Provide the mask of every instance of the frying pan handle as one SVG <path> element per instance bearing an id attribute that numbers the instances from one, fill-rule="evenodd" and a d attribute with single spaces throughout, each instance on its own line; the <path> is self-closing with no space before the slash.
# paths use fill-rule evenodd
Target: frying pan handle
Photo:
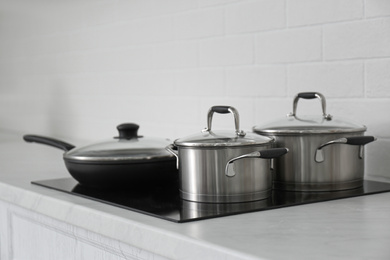
<path id="1" fill-rule="evenodd" d="M 23 138 L 26 142 L 33 142 L 47 145 L 51 146 L 64 150 L 65 152 L 69 151 L 74 148 L 76 147 L 73 145 L 57 139 L 42 136 L 34 135 L 24 135 Z"/>
<path id="2" fill-rule="evenodd" d="M 323 148 L 329 145 L 338 144 L 358 145 L 360 146 L 359 153 L 359 158 L 362 159 L 363 157 L 363 146 L 369 143 L 377 140 L 377 138 L 373 136 L 355 136 L 351 137 L 346 137 L 338 139 L 332 140 L 319 146 L 316 151 L 315 156 L 315 161 L 318 162 L 323 162 L 324 160 L 322 148 Z"/>
<path id="3" fill-rule="evenodd" d="M 203 130 L 204 132 L 209 131 L 211 131 L 212 121 L 213 116 L 214 112 L 222 114 L 232 113 L 234 117 L 235 125 L 235 131 L 237 136 L 245 136 L 246 134 L 244 131 L 240 130 L 239 121 L 239 114 L 237 110 L 233 107 L 229 106 L 214 106 L 209 109 L 207 117 L 207 127 L 204 129 Z"/>
<path id="4" fill-rule="evenodd" d="M 256 151 L 251 153 L 238 156 L 229 160 L 226 165 L 225 170 L 225 175 L 228 177 L 234 177 L 236 173 L 235 173 L 233 169 L 229 170 L 229 167 L 234 161 L 245 158 L 255 158 L 270 159 L 277 158 L 285 154 L 289 151 L 288 148 L 272 148 L 270 149 L 263 150 L 259 151 Z"/>
<path id="5" fill-rule="evenodd" d="M 165 148 L 165 149 L 176 157 L 176 168 L 179 169 L 179 157 L 177 149 L 177 147 L 172 144 L 171 144 L 166 147 Z"/>
<path id="6" fill-rule="evenodd" d="M 293 102 L 293 112 L 288 115 L 296 117 L 296 114 L 298 101 L 300 98 L 305 99 L 311 99 L 318 98 L 321 102 L 323 118 L 326 120 L 331 120 L 332 118 L 332 116 L 331 115 L 326 113 L 326 102 L 325 98 L 321 93 L 317 92 L 301 92 L 296 95 Z"/>

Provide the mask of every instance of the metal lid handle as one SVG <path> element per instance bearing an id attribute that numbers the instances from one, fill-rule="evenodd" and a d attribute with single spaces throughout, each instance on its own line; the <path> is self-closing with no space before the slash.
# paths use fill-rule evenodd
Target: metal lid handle
<path id="1" fill-rule="evenodd" d="M 300 98 L 305 99 L 312 99 L 317 98 L 321 101 L 323 118 L 327 120 L 331 120 L 332 118 L 332 116 L 331 115 L 326 113 L 326 102 L 325 98 L 321 93 L 317 92 L 301 92 L 296 95 L 293 102 L 293 112 L 288 115 L 291 116 L 297 117 L 296 114 L 298 101 Z"/>
<path id="2" fill-rule="evenodd" d="M 207 128 L 206 128 L 202 131 L 211 131 L 212 121 L 213 116 L 214 112 L 222 114 L 230 113 L 233 114 L 234 119 L 235 123 L 235 131 L 237 136 L 245 136 L 246 134 L 244 131 L 240 130 L 239 123 L 239 114 L 237 110 L 233 107 L 229 106 L 214 106 L 209 109 L 207 117 Z"/>

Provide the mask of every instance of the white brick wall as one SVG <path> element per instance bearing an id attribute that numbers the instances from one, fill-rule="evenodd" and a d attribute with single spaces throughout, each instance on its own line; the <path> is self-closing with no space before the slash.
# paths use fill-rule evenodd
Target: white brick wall
<path id="1" fill-rule="evenodd" d="M 310 28 L 283 30 L 258 34 L 256 40 L 256 60 L 258 64 L 271 63 L 294 63 L 312 61 L 320 61 L 322 58 L 322 32 L 320 27 L 313 27 L 315 28 Z"/>
<path id="2" fill-rule="evenodd" d="M 235 36 L 221 37 L 204 40 L 200 42 L 199 60 L 199 65 L 204 67 L 215 66 L 224 66 L 241 65 L 254 64 L 254 41 L 252 35 L 246 35 L 242 36 L 239 36 Z"/>
<path id="3" fill-rule="evenodd" d="M 390 158 L 390 119 L 387 115 L 390 107 L 390 1 L 386 0 L 188 0 L 150 1 L 134 0 L 66 1 L 44 5 L 35 0 L 21 2 L 5 1 L 0 2 L 0 115 L 1 129 L 94 141 L 115 135 L 117 124 L 130 121 L 140 123 L 142 135 L 169 137 L 173 139 L 199 131 L 206 125 L 206 114 L 209 107 L 218 104 L 230 104 L 239 110 L 243 128 L 249 130 L 252 126 L 280 117 L 291 111 L 293 95 L 302 91 L 320 91 L 327 97 L 329 113 L 368 125 L 368 133 L 379 137 L 378 142 L 367 146 L 367 169 L 369 174 L 389 177 Z M 217 128 L 233 128 L 232 117 L 221 115 L 216 117 L 213 126 Z M 320 111 L 319 105 L 315 101 L 300 104 L 300 113 Z"/>
<path id="4" fill-rule="evenodd" d="M 293 1 L 288 1 L 288 10 L 287 14 L 289 26 L 303 26 L 315 24 L 323 24 L 327 23 L 359 19 L 363 17 L 364 5 L 363 0 L 295 0 Z"/>
<path id="5" fill-rule="evenodd" d="M 370 60 L 366 61 L 366 75 L 365 73 L 366 80 L 367 92 L 367 96 L 371 98 L 390 98 L 390 59 L 380 59 L 378 60 Z"/>
<path id="6" fill-rule="evenodd" d="M 380 18 L 378 19 L 366 20 L 353 22 L 349 22 L 341 24 L 333 24 L 324 26 L 324 59 L 329 60 L 358 59 L 362 58 L 385 57 L 390 56 L 390 50 L 389 46 L 390 38 L 390 18 Z"/>
<path id="7" fill-rule="evenodd" d="M 355 97 L 364 97 L 364 66 L 362 62 L 349 62 L 333 62 L 311 63 L 299 64 L 289 67 L 288 76 L 289 92 L 292 96 L 295 93 L 303 92 L 312 89 L 323 89 L 327 91 L 327 97 L 330 98 L 336 97 L 340 98 Z"/>
<path id="8" fill-rule="evenodd" d="M 247 32 L 254 32 L 264 30 L 269 30 L 281 28 L 284 28 L 286 23 L 285 20 L 286 19 L 285 12 L 285 0 L 276 0 L 272 1 L 266 0 L 260 0 L 258 1 L 247 1 L 239 2 L 233 5 L 227 6 L 226 11 L 226 30 L 228 34 L 242 33 Z"/>

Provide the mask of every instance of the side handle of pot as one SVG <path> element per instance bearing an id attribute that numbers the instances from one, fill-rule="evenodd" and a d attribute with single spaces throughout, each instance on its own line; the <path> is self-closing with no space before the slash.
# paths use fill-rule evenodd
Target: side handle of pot
<path id="1" fill-rule="evenodd" d="M 171 144 L 166 147 L 165 148 L 165 149 L 176 157 L 176 168 L 179 169 L 179 157 L 178 153 L 177 148 L 175 145 Z"/>
<path id="2" fill-rule="evenodd" d="M 279 157 L 285 154 L 289 151 L 288 148 L 273 148 L 264 150 L 258 151 L 256 151 L 251 153 L 238 156 L 229 160 L 226 165 L 225 170 L 225 175 L 228 177 L 233 177 L 235 176 L 235 172 L 231 170 L 229 172 L 229 166 L 234 162 L 241 159 L 248 158 L 254 158 L 271 159 Z"/>
<path id="3" fill-rule="evenodd" d="M 365 145 L 376 140 L 377 140 L 377 138 L 373 136 L 355 136 L 351 137 L 346 137 L 338 139 L 333 140 L 323 144 L 318 147 L 315 154 L 315 161 L 319 163 L 324 161 L 323 150 L 321 149 L 329 145 L 337 144 L 341 144 L 356 145 L 360 146 L 359 151 L 359 158 L 362 159 L 364 155 L 363 156 L 364 150 L 364 145 Z"/>

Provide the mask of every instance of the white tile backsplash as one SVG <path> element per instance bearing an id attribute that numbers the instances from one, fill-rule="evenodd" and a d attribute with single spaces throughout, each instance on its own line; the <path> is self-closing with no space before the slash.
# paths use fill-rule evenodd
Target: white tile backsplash
<path id="1" fill-rule="evenodd" d="M 365 11 L 366 17 L 372 17 L 385 16 L 389 16 L 390 14 L 390 1 L 386 0 L 365 0 Z"/>
<path id="2" fill-rule="evenodd" d="M 322 31 L 320 27 L 316 27 L 312 28 L 301 28 L 297 29 L 281 30 L 273 32 L 259 33 L 256 39 L 256 61 L 258 64 L 277 63 L 293 63 L 313 61 L 318 61 L 322 59 Z"/>
<path id="3" fill-rule="evenodd" d="M 365 73 L 366 80 L 367 92 L 367 96 L 371 98 L 390 98 L 390 59 L 381 59 L 379 60 L 370 60 L 366 61 L 366 75 Z"/>
<path id="4" fill-rule="evenodd" d="M 386 115 L 390 108 L 390 17 L 389 0 L 180 0 L 160 1 L 156 0 L 74 1 L 57 2 L 44 6 L 34 0 L 18 5 L 5 1 L 0 3 L 1 18 L 0 29 L 0 128 L 26 133 L 44 134 L 56 137 L 66 137 L 96 141 L 116 134 L 115 126 L 123 122 L 135 122 L 141 125 L 142 133 L 149 136 L 163 136 L 173 139 L 197 132 L 206 126 L 206 114 L 211 105 L 233 105 L 240 111 L 242 129 L 250 130 L 252 126 L 283 117 L 292 110 L 292 100 L 295 94 L 302 91 L 319 91 L 327 97 L 328 112 L 367 125 L 368 133 L 380 137 L 376 143 L 367 148 L 367 167 L 373 175 L 390 177 L 386 150 L 390 150 L 390 118 Z M 316 113 L 321 111 L 318 102 L 299 102 L 299 113 Z M 217 115 L 214 127 L 233 128 L 232 118 L 228 115 Z"/>
<path id="5" fill-rule="evenodd" d="M 360 19 L 363 17 L 364 9 L 364 5 L 363 0 L 296 0 L 292 1 L 288 1 L 288 12 L 287 10 L 288 24 L 290 26 L 304 26 L 316 24 L 325 24 L 327 23 L 344 21 Z"/>
<path id="6" fill-rule="evenodd" d="M 254 63 L 254 40 L 252 35 L 247 35 L 241 36 L 233 36 L 213 38 L 200 41 L 200 49 L 199 54 L 200 66 L 208 67 L 211 66 L 224 66 L 245 65 Z"/>
<path id="7" fill-rule="evenodd" d="M 213 8 L 211 9 L 201 9 L 176 15 L 174 19 L 175 35 L 176 39 L 180 40 L 185 39 L 203 38 L 215 36 L 219 36 L 224 34 L 225 27 L 224 8 Z"/>
<path id="8" fill-rule="evenodd" d="M 248 97 L 270 97 L 285 96 L 287 88 L 286 73 L 286 67 L 278 65 L 279 66 L 251 66 L 236 68 L 231 68 L 227 69 L 226 77 L 227 83 L 226 81 L 227 92 L 229 96 Z"/>
<path id="9" fill-rule="evenodd" d="M 389 45 L 390 39 L 390 18 L 378 18 L 376 19 L 372 19 L 336 24 L 332 24 L 324 26 L 324 59 L 328 60 L 361 59 L 367 59 L 377 57 L 390 57 L 390 51 Z"/>
<path id="10" fill-rule="evenodd" d="M 276 29 L 280 28 L 284 28 L 286 25 L 285 18 L 286 20 L 285 11 L 285 0 L 261 0 L 259 1 L 243 1 L 244 3 L 240 2 L 234 5 L 231 5 L 226 8 L 226 23 L 227 33 L 230 34 L 250 32 L 255 32 L 259 31 Z"/>
<path id="11" fill-rule="evenodd" d="M 351 97 L 364 97 L 364 66 L 362 61 L 354 62 L 343 62 L 332 62 L 312 63 L 290 66 L 288 72 L 288 77 L 289 91 L 291 95 L 311 89 L 321 92 L 327 93 L 327 98 L 340 97 L 338 98 Z"/>

